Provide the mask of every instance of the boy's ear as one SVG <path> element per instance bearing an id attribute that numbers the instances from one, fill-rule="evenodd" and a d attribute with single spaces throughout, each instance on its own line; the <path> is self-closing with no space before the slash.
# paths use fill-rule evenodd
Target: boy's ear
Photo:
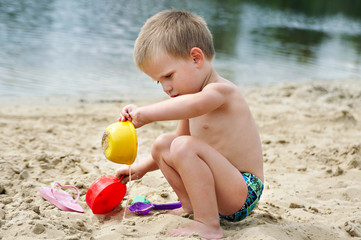
<path id="1" fill-rule="evenodd" d="M 203 64 L 205 59 L 205 57 L 202 50 L 201 49 L 197 47 L 193 47 L 190 51 L 190 56 L 193 62 L 199 66 L 200 68 Z"/>

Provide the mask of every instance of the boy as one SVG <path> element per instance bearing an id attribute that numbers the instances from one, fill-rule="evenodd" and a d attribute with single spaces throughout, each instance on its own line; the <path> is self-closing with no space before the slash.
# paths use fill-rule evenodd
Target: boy
<path id="1" fill-rule="evenodd" d="M 195 232 L 204 238 L 223 238 L 223 232 L 220 226 L 219 217 L 237 222 L 247 216 L 257 203 L 263 190 L 263 158 L 260 139 L 256 125 L 247 104 L 237 86 L 217 74 L 211 63 L 214 56 L 214 50 L 212 36 L 203 19 L 189 12 L 172 10 L 165 10 L 151 17 L 142 28 L 135 44 L 134 58 L 137 65 L 143 72 L 162 85 L 163 89 L 171 98 L 167 100 L 139 108 L 134 105 L 126 105 L 121 112 L 121 121 L 129 120 L 138 128 L 153 121 L 180 120 L 175 134 L 165 134 L 158 137 L 152 147 L 151 156 L 131 167 L 132 179 L 139 179 L 150 171 L 160 169 L 182 203 L 182 209 L 174 212 L 179 214 L 185 212 L 194 214 L 194 221 L 183 227 L 169 231 L 172 236 L 186 236 Z M 117 170 L 116 176 L 128 175 L 128 167 Z"/>

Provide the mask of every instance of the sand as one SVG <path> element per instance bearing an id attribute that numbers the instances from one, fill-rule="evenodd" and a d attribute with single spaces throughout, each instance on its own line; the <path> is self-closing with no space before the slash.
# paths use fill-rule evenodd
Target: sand
<path id="1" fill-rule="evenodd" d="M 316 81 L 312 83 L 286 83 L 273 86 L 246 86 L 242 88 L 259 127 L 264 150 L 265 170 L 265 191 L 258 206 L 250 216 L 238 223 L 221 222 L 226 239 L 361 239 L 361 79 L 328 82 Z M 167 235 L 168 230 L 191 221 L 187 216 L 180 217 L 153 211 L 149 215 L 140 217 L 129 214 L 123 222 L 124 201 L 108 215 L 94 215 L 85 202 L 85 194 L 91 183 L 103 175 L 114 174 L 119 165 L 106 160 L 102 153 L 101 140 L 104 129 L 110 124 L 116 121 L 119 110 L 128 100 L 122 102 L 84 102 L 55 104 L 44 101 L 38 104 L 6 104 L 0 106 L 0 239 L 187 239 L 200 239 L 197 235 L 181 238 L 172 238 Z M 39 196 L 39 188 L 49 186 L 54 181 L 75 186 L 81 191 L 80 203 L 86 213 L 63 212 Z M 133 182 L 129 198 L 139 195 L 146 195 L 151 202 L 162 203 L 178 201 L 160 171 L 147 174 L 143 179 Z M 157 122 L 137 129 L 139 145 L 137 161 L 141 161 L 148 154 L 153 140 L 161 133 L 174 131 L 177 122 Z"/>

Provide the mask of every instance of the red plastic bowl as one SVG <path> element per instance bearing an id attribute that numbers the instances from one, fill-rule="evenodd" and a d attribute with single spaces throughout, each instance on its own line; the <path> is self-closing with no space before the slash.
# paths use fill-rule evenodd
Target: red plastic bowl
<path id="1" fill-rule="evenodd" d="M 93 183 L 91 185 L 88 190 L 86 194 L 86 201 L 87 205 L 91 208 L 94 214 L 105 214 L 113 210 L 123 199 L 126 193 L 126 185 L 120 182 L 121 179 L 119 179 L 114 176 L 110 175 L 106 175 L 98 179 Z"/>

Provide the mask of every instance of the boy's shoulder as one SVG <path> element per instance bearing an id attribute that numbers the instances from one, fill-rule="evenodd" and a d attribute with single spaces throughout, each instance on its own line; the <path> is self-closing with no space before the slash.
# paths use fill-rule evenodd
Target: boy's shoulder
<path id="1" fill-rule="evenodd" d="M 203 89 L 204 90 L 210 90 L 217 91 L 224 94 L 228 94 L 231 92 L 235 91 L 239 91 L 239 87 L 230 81 L 222 78 L 222 79 L 219 80 L 215 82 L 207 84 Z"/>
<path id="2" fill-rule="evenodd" d="M 224 104 L 228 103 L 233 105 L 236 101 L 239 104 L 247 104 L 241 91 L 239 87 L 235 84 L 230 81 L 223 79 L 223 80 L 208 84 L 202 91 L 205 91 L 209 98 L 212 98 L 212 101 L 218 101 L 215 99 L 217 99 Z"/>

